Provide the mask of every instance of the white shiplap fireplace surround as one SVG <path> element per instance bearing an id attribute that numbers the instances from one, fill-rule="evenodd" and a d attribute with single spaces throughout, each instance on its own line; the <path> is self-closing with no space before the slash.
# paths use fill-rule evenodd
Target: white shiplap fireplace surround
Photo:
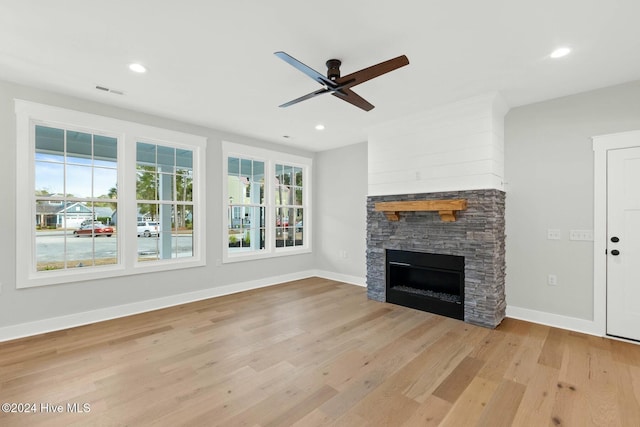
<path id="1" fill-rule="evenodd" d="M 377 126 L 369 130 L 368 151 L 367 254 L 367 290 L 369 298 L 385 302 L 385 251 L 391 249 L 460 255 L 466 258 L 465 270 L 464 321 L 488 327 L 496 327 L 505 316 L 504 195 L 504 117 L 508 109 L 499 94 L 493 93 L 470 98 Z M 408 212 L 401 215 L 399 221 L 389 221 L 382 212 L 374 211 L 375 202 L 393 201 L 433 200 L 464 197 L 468 202 L 468 209 L 458 212 L 456 222 L 442 222 L 437 212 Z"/>

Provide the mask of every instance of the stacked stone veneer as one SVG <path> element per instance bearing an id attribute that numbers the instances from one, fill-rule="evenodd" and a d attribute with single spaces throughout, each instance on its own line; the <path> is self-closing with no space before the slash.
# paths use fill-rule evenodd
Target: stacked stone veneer
<path id="1" fill-rule="evenodd" d="M 367 292 L 369 299 L 386 302 L 385 277 L 385 249 L 393 249 L 465 256 L 465 283 L 464 320 L 470 323 L 493 328 L 497 326 L 505 316 L 505 192 L 498 190 L 489 189 L 418 194 L 379 196 L 370 196 L 367 200 Z M 374 207 L 376 202 L 393 201 L 430 200 L 436 199 L 467 199 L 468 210 L 458 212 L 456 222 L 443 222 L 437 212 L 424 211 L 418 212 L 400 212 L 400 221 L 389 221 L 382 212 L 375 212 Z"/>

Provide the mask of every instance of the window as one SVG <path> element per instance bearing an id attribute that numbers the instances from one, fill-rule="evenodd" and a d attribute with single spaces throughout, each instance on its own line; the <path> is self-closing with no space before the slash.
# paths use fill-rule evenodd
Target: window
<path id="1" fill-rule="evenodd" d="M 145 240 L 138 240 L 138 261 L 143 261 L 193 256 L 193 151 L 149 143 L 138 142 L 136 150 L 136 185 L 137 219 L 148 217 L 152 222 L 142 222 L 143 231 L 137 233 L 144 237 L 157 237 L 152 241 L 153 247 Z"/>
<path id="2" fill-rule="evenodd" d="M 28 287 L 204 265 L 205 245 L 204 203 L 200 202 L 205 183 L 203 162 L 206 139 L 201 137 L 39 104 L 16 100 L 18 164 L 27 165 L 18 170 L 17 189 L 17 287 Z"/>
<path id="3" fill-rule="evenodd" d="M 117 137 L 100 135 L 68 129 L 35 125 L 35 229 L 35 270 L 42 271 L 118 264 L 117 236 L 110 224 L 113 215 L 118 209 L 117 190 L 118 174 Z M 74 238 L 99 236 L 111 237 L 111 239 L 91 240 L 78 240 Z"/>
<path id="4" fill-rule="evenodd" d="M 310 222 L 310 181 L 312 160 L 308 158 L 226 142 L 223 142 L 223 172 L 224 176 L 223 201 L 225 222 L 223 232 L 228 240 L 224 242 L 224 261 L 229 262 L 298 253 L 309 252 L 311 247 Z"/>

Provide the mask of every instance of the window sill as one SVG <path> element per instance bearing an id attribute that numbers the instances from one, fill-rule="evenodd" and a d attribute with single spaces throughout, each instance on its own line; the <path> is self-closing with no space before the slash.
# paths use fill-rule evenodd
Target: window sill
<path id="1" fill-rule="evenodd" d="M 149 273 L 200 267 L 207 266 L 205 261 L 198 259 L 187 261 L 171 259 L 140 263 L 128 268 L 121 265 L 116 265 L 100 267 L 80 268 L 70 270 L 50 271 L 45 274 L 32 273 L 17 280 L 16 289 L 23 289 L 72 283 L 131 276 Z"/>
<path id="2" fill-rule="evenodd" d="M 225 254 L 222 261 L 223 264 L 264 259 L 288 256 L 311 253 L 311 249 L 307 247 L 297 247 L 293 248 L 278 248 L 278 250 L 274 252 L 265 252 L 267 251 L 243 253 L 227 254 L 225 247 L 223 250 Z"/>

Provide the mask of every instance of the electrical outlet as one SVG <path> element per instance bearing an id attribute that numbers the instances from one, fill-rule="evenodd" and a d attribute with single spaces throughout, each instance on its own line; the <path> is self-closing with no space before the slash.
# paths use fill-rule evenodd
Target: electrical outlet
<path id="1" fill-rule="evenodd" d="M 593 234 L 593 230 L 570 230 L 569 239 L 575 241 L 593 241 L 594 239 Z"/>
<path id="2" fill-rule="evenodd" d="M 551 286 L 557 286 L 557 276 L 554 274 L 549 274 L 548 277 L 548 285 Z"/>
<path id="3" fill-rule="evenodd" d="M 550 240 L 560 240 L 561 238 L 561 231 L 558 229 L 548 229 L 547 232 L 547 239 Z"/>

